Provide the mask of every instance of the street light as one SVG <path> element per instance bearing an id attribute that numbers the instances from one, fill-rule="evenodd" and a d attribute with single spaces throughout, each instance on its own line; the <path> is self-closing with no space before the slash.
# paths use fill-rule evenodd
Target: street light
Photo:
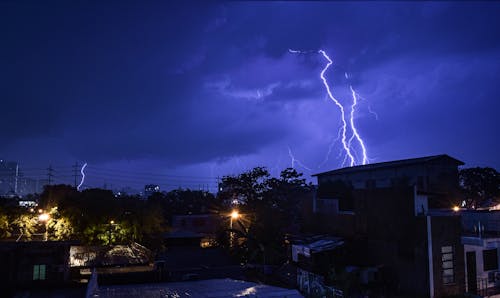
<path id="1" fill-rule="evenodd" d="M 108 237 L 109 243 L 107 244 L 111 245 L 112 243 L 112 229 L 114 224 L 115 224 L 114 220 L 110 220 L 109 222 Z"/>
<path id="2" fill-rule="evenodd" d="M 39 221 L 44 223 L 45 230 L 44 235 L 44 241 L 46 241 L 48 240 L 48 236 L 47 225 L 49 218 L 50 220 L 50 215 L 48 213 L 41 213 L 40 211 L 40 215 L 38 217 Z M 41 211 L 43 212 L 43 210 Z"/>
<path id="3" fill-rule="evenodd" d="M 237 210 L 233 210 L 230 215 L 230 230 L 231 228 L 230 235 L 230 246 L 233 247 L 234 241 L 234 232 L 232 231 L 233 227 L 233 220 L 238 220 L 239 217 L 240 219 L 240 215 L 238 211 Z"/>

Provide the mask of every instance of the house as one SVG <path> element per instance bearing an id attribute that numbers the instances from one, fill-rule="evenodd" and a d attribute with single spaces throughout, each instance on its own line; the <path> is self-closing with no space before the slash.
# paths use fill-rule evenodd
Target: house
<path id="1" fill-rule="evenodd" d="M 243 267 L 236 261 L 222 248 L 216 245 L 216 234 L 220 226 L 222 219 L 219 214 L 191 214 L 189 215 L 174 215 L 172 218 L 172 226 L 170 231 L 164 235 L 164 241 L 167 250 L 157 259 L 163 262 L 168 273 L 168 280 L 173 281 L 182 281 L 200 279 L 225 278 L 243 278 Z"/>
<path id="2" fill-rule="evenodd" d="M 461 242 L 461 223 L 459 214 L 451 209 L 457 199 L 458 189 L 458 167 L 464 163 L 447 155 L 432 156 L 357 166 L 339 169 L 314 175 L 318 180 L 318 190 L 313 206 L 315 213 L 324 218 L 324 223 L 332 234 L 342 236 L 350 248 L 349 262 L 355 267 L 384 268 L 384 274 L 392 283 L 392 289 L 395 294 L 437 297 L 460 294 L 465 291 L 464 254 Z"/>
<path id="3" fill-rule="evenodd" d="M 191 214 L 189 215 L 176 215 L 172 216 L 172 224 L 171 231 L 165 234 L 165 243 L 168 245 L 172 245 L 176 246 L 181 245 L 199 245 L 203 247 L 215 246 L 215 235 L 220 224 L 221 220 L 219 215 L 215 214 Z"/>
<path id="4" fill-rule="evenodd" d="M 15 288 L 21 288 L 58 286 L 66 284 L 70 282 L 69 254 L 70 246 L 75 243 L 66 241 L 41 241 L 19 242 L 6 242 L 0 242 L 0 272 L 0 279 L 3 285 Z"/>
<path id="5" fill-rule="evenodd" d="M 488 211 L 490 210 L 468 210 L 461 212 L 463 229 L 462 244 L 464 245 L 465 259 L 466 288 L 468 292 L 485 296 L 500 295 L 500 214 L 500 210 Z"/>

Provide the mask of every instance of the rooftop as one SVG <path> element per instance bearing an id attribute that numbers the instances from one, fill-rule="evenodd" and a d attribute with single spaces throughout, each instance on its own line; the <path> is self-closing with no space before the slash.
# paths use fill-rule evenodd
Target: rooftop
<path id="1" fill-rule="evenodd" d="M 415 158 L 384 162 L 368 164 L 342 168 L 325 172 L 314 174 L 311 176 L 318 176 L 332 174 L 341 174 L 354 172 L 361 171 L 366 171 L 390 167 L 398 167 L 416 164 L 426 163 L 440 159 L 446 159 L 457 164 L 457 166 L 465 164 L 461 161 L 445 154 L 430 156 Z"/>
<path id="2" fill-rule="evenodd" d="M 299 297 L 304 297 L 296 290 L 292 289 L 288 289 L 245 281 L 229 279 L 212 279 L 199 281 L 149 284 L 142 284 L 115 286 L 103 286 L 99 287 L 94 297 L 211 297 L 215 298 L 220 297 L 288 297 L 292 298 Z"/>

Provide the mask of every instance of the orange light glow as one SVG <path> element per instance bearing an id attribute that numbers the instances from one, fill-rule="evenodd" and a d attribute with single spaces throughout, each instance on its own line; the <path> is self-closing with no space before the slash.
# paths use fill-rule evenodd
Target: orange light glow
<path id="1" fill-rule="evenodd" d="M 233 212 L 232 210 L 231 217 L 233 219 L 238 219 L 240 215 L 239 215 L 238 211 L 234 210 Z"/>

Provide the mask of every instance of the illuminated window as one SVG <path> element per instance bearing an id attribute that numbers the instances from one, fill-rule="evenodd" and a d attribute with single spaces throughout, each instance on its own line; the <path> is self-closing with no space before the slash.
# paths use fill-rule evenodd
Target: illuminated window
<path id="1" fill-rule="evenodd" d="M 43 265 L 34 265 L 33 268 L 33 280 L 45 280 L 46 278 L 46 265 L 42 264 Z"/>
<path id="2" fill-rule="evenodd" d="M 454 266 L 453 262 L 454 260 L 453 251 L 453 247 L 451 246 L 443 246 L 442 248 L 441 246 L 442 264 L 442 269 L 443 283 L 446 284 L 454 283 Z"/>

